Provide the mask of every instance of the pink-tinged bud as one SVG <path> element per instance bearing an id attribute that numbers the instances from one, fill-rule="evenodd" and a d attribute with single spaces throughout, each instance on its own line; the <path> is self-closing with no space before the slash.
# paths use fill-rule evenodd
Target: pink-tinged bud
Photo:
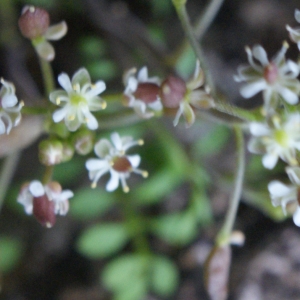
<path id="1" fill-rule="evenodd" d="M 270 84 L 274 84 L 277 81 L 278 77 L 278 68 L 274 63 L 270 63 L 269 65 L 265 67 L 264 72 L 264 77 L 266 81 Z"/>
<path id="2" fill-rule="evenodd" d="M 75 150 L 78 154 L 82 155 L 86 155 L 92 151 L 94 146 L 94 143 L 95 135 L 92 131 L 88 130 L 82 130 L 75 134 L 74 139 L 74 144 Z"/>
<path id="3" fill-rule="evenodd" d="M 228 283 L 229 273 L 231 261 L 231 249 L 230 245 L 225 245 L 223 246 L 215 246 L 210 253 L 205 263 L 205 268 L 204 272 L 205 280 L 205 284 L 206 288 L 211 300 L 226 300 L 228 295 Z"/>
<path id="4" fill-rule="evenodd" d="M 169 76 L 168 78 L 164 80 L 162 84 L 161 83 L 160 94 L 161 100 L 164 106 L 168 108 L 177 108 L 184 97 L 185 94 L 187 89 L 186 84 L 181 78 L 173 76 Z"/>
<path id="5" fill-rule="evenodd" d="M 146 103 L 147 104 L 154 102 L 158 99 L 159 95 L 159 87 L 157 84 L 153 83 L 139 83 L 137 88 L 134 94 L 135 98 L 140 100 Z"/>
<path id="6" fill-rule="evenodd" d="M 132 170 L 132 166 L 130 162 L 126 156 L 121 156 L 123 157 L 116 157 L 116 158 L 113 162 L 113 168 L 115 171 L 123 173 L 128 172 Z"/>
<path id="7" fill-rule="evenodd" d="M 33 200 L 33 214 L 37 220 L 41 225 L 46 227 L 49 228 L 53 227 L 56 221 L 55 210 L 54 212 L 55 206 L 54 202 L 49 200 L 46 194 L 45 195 L 38 197 L 34 197 Z"/>
<path id="8" fill-rule="evenodd" d="M 25 6 L 22 11 L 22 14 L 19 19 L 18 22 L 19 27 L 24 37 L 25 37 L 32 40 L 42 36 L 47 30 L 49 26 L 50 22 L 50 18 L 48 13 L 46 10 L 32 6 Z"/>

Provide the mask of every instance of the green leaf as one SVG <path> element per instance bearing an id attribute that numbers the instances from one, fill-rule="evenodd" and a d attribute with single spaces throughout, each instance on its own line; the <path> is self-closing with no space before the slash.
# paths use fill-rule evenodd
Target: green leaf
<path id="1" fill-rule="evenodd" d="M 70 161 L 59 164 L 54 167 L 54 171 L 53 178 L 60 183 L 63 187 L 70 184 L 75 182 L 78 180 L 78 176 L 81 176 L 84 165 L 85 158 L 81 157 L 75 157 L 77 158 Z"/>
<path id="2" fill-rule="evenodd" d="M 175 67 L 176 69 L 176 71 L 181 77 L 186 78 L 190 78 L 194 71 L 196 64 L 196 57 L 193 50 L 191 46 L 188 46 L 177 61 L 177 63 Z"/>
<path id="3" fill-rule="evenodd" d="M 206 134 L 198 140 L 195 144 L 195 150 L 202 156 L 204 156 L 216 154 L 222 150 L 228 141 L 230 137 L 230 131 L 227 127 L 220 125 L 214 125 L 212 126 L 214 127 L 207 131 L 207 134 Z"/>
<path id="4" fill-rule="evenodd" d="M 149 257 L 147 256 L 135 254 L 127 254 L 122 256 L 115 259 L 108 264 L 107 264 L 102 273 L 102 281 L 106 288 L 116 293 L 120 294 L 126 291 L 126 293 L 132 289 L 142 290 L 144 286 L 148 279 L 147 276 L 147 272 L 149 264 Z"/>
<path id="5" fill-rule="evenodd" d="M 171 193 L 176 187 L 182 183 L 182 177 L 175 173 L 168 168 L 163 169 L 165 170 L 158 171 L 141 184 L 139 187 L 134 190 L 132 197 L 136 203 L 145 205 L 150 204 L 156 203 L 162 200 L 163 197 Z"/>
<path id="6" fill-rule="evenodd" d="M 84 188 L 77 191 L 74 196 L 70 201 L 71 201 L 70 209 L 70 213 L 75 217 L 82 220 L 89 220 L 96 217 L 99 217 L 109 210 L 115 203 L 115 194 L 105 192 L 98 189 Z"/>
<path id="7" fill-rule="evenodd" d="M 121 224 L 111 223 L 106 223 L 104 224 L 97 224 L 87 229 L 82 233 L 77 242 L 77 248 L 80 253 L 88 257 L 93 259 L 104 258 L 109 256 L 117 252 L 123 248 L 129 238 L 128 232 L 127 232 L 125 227 Z"/>
<path id="8" fill-rule="evenodd" d="M 14 238 L 13 238 L 6 236 L 0 236 L 0 271 L 4 273 L 11 271 L 19 261 L 23 249 L 20 241 Z"/>
<path id="9" fill-rule="evenodd" d="M 197 225 L 195 215 L 188 212 L 182 212 L 178 213 L 175 213 L 163 216 L 158 218 L 152 222 L 151 230 L 162 239 L 171 244 L 178 245 L 184 245 L 190 242 L 194 238 L 197 233 Z"/>
<path id="10" fill-rule="evenodd" d="M 154 292 L 161 296 L 170 296 L 175 290 L 178 284 L 179 274 L 176 265 L 171 261 L 167 258 L 163 256 L 155 256 L 151 264 L 151 285 Z"/>
<path id="11" fill-rule="evenodd" d="M 147 294 L 147 289 L 148 287 L 146 278 L 142 277 L 138 278 L 136 278 L 135 282 L 127 286 L 127 287 L 120 291 L 116 292 L 113 298 L 115 300 L 139 300 L 144 299 Z"/>

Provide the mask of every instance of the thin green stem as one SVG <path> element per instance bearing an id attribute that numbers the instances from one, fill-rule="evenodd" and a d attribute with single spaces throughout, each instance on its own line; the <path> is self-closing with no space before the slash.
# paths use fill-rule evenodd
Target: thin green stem
<path id="1" fill-rule="evenodd" d="M 50 63 L 42 58 L 39 57 L 40 64 L 43 78 L 45 91 L 45 97 L 48 99 L 49 94 L 54 90 L 55 86 L 53 72 Z"/>
<path id="2" fill-rule="evenodd" d="M 207 68 L 205 60 L 204 55 L 200 46 L 200 45 L 195 36 L 194 31 L 189 18 L 188 14 L 186 10 L 186 5 L 181 5 L 183 6 L 176 6 L 176 10 L 182 26 L 187 37 L 195 53 L 206 76 L 206 80 L 211 90 L 213 95 L 215 94 L 215 89 L 213 81 L 210 73 Z"/>
<path id="3" fill-rule="evenodd" d="M 200 16 L 198 21 L 194 27 L 194 29 L 195 35 L 198 41 L 201 41 L 209 26 L 210 26 L 219 10 L 224 1 L 225 0 L 211 0 L 209 4 L 208 4 L 203 12 Z"/>
<path id="4" fill-rule="evenodd" d="M 216 239 L 216 243 L 220 246 L 229 243 L 230 238 L 236 217 L 239 204 L 242 192 L 243 183 L 244 179 L 245 167 L 245 153 L 244 138 L 243 133 L 241 128 L 235 125 L 234 129 L 236 137 L 237 155 L 237 167 L 235 177 L 234 185 L 234 189 L 230 199 L 229 205 L 223 226 L 218 235 Z"/>
<path id="5" fill-rule="evenodd" d="M 124 209 L 123 210 L 125 216 L 126 222 L 127 225 L 133 239 L 133 243 L 135 248 L 138 253 L 143 254 L 148 254 L 150 253 L 150 249 L 148 241 L 146 236 L 145 235 L 144 221 L 141 216 L 137 213 L 128 197 L 121 197 L 120 201 Z"/>
<path id="6" fill-rule="evenodd" d="M 20 151 L 15 151 L 10 154 L 5 158 L 1 169 L 0 178 L 0 211 L 3 204 L 6 193 L 12 178 L 20 157 Z"/>
<path id="7" fill-rule="evenodd" d="M 48 184 L 52 179 L 54 168 L 53 164 L 52 166 L 46 166 L 44 175 L 42 181 L 43 184 Z"/>

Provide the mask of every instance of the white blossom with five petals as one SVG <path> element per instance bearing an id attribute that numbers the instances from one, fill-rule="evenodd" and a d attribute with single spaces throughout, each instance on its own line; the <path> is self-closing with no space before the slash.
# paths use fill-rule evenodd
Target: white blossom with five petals
<path id="1" fill-rule="evenodd" d="M 298 103 L 298 96 L 300 92 L 300 84 L 297 78 L 300 70 L 298 64 L 290 60 L 285 60 L 285 54 L 288 48 L 288 45 L 285 41 L 281 49 L 272 60 L 269 60 L 265 51 L 262 46 L 256 45 L 251 49 L 246 46 L 246 51 L 250 65 L 243 65 L 238 68 L 238 75 L 234 76 L 235 81 L 240 82 L 247 82 L 240 90 L 241 95 L 245 98 L 250 98 L 261 91 L 263 92 L 264 106 L 265 110 L 268 115 L 273 114 L 281 98 L 289 104 L 293 105 Z"/>
<path id="2" fill-rule="evenodd" d="M 120 181 L 124 192 L 128 192 L 129 190 L 126 180 L 132 172 L 135 173 L 140 174 L 144 177 L 148 176 L 147 172 L 137 168 L 139 165 L 141 159 L 139 155 L 126 155 L 126 151 L 133 146 L 138 145 L 143 145 L 143 140 L 134 141 L 131 136 L 120 137 L 118 133 L 115 132 L 111 134 L 111 142 L 105 138 L 98 141 L 95 145 L 94 150 L 99 159 L 92 158 L 87 160 L 86 167 L 89 172 L 89 177 L 92 181 L 92 187 L 95 188 L 98 181 L 104 174 L 109 172 L 111 177 L 106 186 L 106 191 L 113 191 L 117 189 Z"/>
<path id="3" fill-rule="evenodd" d="M 278 116 L 272 116 L 272 124 L 253 122 L 249 124 L 250 131 L 253 136 L 249 141 L 248 148 L 251 153 L 263 154 L 262 162 L 265 168 L 269 169 L 273 169 L 279 158 L 293 166 L 297 165 L 296 152 L 300 150 L 300 113 L 295 113 L 287 116 L 285 121 L 280 120 Z"/>
<path id="4" fill-rule="evenodd" d="M 75 131 L 79 128 L 81 124 L 86 124 L 89 129 L 94 130 L 98 128 L 98 122 L 91 112 L 100 110 L 106 108 L 106 102 L 98 96 L 101 93 L 107 88 L 103 81 L 98 81 L 94 84 L 91 83 L 90 75 L 85 68 L 80 68 L 74 75 L 71 81 L 67 74 L 63 73 L 58 76 L 58 81 L 64 90 L 61 89 L 51 92 L 49 97 L 51 102 L 62 107 L 53 113 L 53 119 L 55 123 L 65 120 L 66 125 L 70 131 Z"/>

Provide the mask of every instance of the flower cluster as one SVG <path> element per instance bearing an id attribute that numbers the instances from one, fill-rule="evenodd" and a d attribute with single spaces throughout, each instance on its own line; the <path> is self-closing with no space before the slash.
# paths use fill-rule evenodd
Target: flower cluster
<path id="1" fill-rule="evenodd" d="M 21 114 L 20 112 L 23 105 L 22 103 L 18 103 L 18 100 L 15 94 L 15 88 L 13 84 L 3 79 L 1 79 L 2 86 L 0 92 L 0 134 L 5 134 L 3 133 L 9 134 L 12 128 L 16 126 L 20 123 L 21 118 Z"/>
<path id="2" fill-rule="evenodd" d="M 96 187 L 97 182 L 104 174 L 109 172 L 111 177 L 106 186 L 106 191 L 113 191 L 117 189 L 120 182 L 124 192 L 129 192 L 129 188 L 126 182 L 131 173 L 136 173 L 146 177 L 148 176 L 148 172 L 138 169 L 141 159 L 139 155 L 127 155 L 126 151 L 130 148 L 136 145 L 143 145 L 143 140 L 134 141 L 130 136 L 120 137 L 118 133 L 115 132 L 111 134 L 111 142 L 104 138 L 98 141 L 95 145 L 94 150 L 99 159 L 95 158 L 88 159 L 86 163 L 86 167 L 89 172 L 89 177 L 92 181 L 92 188 Z"/>
<path id="3" fill-rule="evenodd" d="M 233 78 L 239 82 L 246 82 L 241 88 L 240 93 L 245 98 L 250 98 L 259 92 L 263 92 L 263 104 L 262 117 L 266 119 L 262 122 L 249 122 L 249 130 L 252 136 L 247 147 L 251 153 L 263 154 L 262 160 L 263 166 L 268 169 L 273 169 L 280 158 L 287 164 L 285 170 L 292 184 L 286 185 L 276 180 L 269 183 L 268 187 L 273 205 L 277 206 L 281 205 L 285 214 L 289 203 L 289 209 L 294 209 L 293 218 L 296 225 L 300 227 L 300 215 L 299 198 L 300 176 L 299 156 L 300 146 L 300 113 L 296 112 L 295 105 L 299 103 L 300 85 L 298 78 L 300 72 L 300 68 L 299 64 L 291 60 L 285 58 L 286 52 L 289 46 L 285 41 L 281 49 L 273 59 L 269 60 L 265 50 L 259 45 L 254 46 L 251 50 L 248 46 L 246 50 L 248 57 L 249 65 L 238 67 L 238 74 Z M 292 41 L 297 43 L 300 51 L 300 29 L 293 29 L 287 25 L 287 29 Z M 300 11 L 296 9 L 295 16 L 296 20 L 300 23 Z"/>
<path id="4" fill-rule="evenodd" d="M 124 100 L 125 105 L 132 107 L 139 116 L 143 118 L 148 118 L 162 113 L 163 108 L 168 109 L 178 109 L 173 124 L 176 127 L 182 114 L 184 116 L 186 123 L 186 127 L 190 127 L 195 121 L 195 116 L 194 109 L 208 109 L 214 107 L 214 102 L 207 89 L 200 89 L 204 83 L 204 75 L 199 62 L 197 60 L 195 71 L 192 79 L 187 82 L 176 76 L 169 76 L 162 82 L 156 77 L 148 78 L 148 72 L 146 67 L 144 67 L 138 72 L 137 77 L 133 75 L 137 72 L 134 68 L 125 73 L 124 82 L 126 87 L 124 93 Z"/>
<path id="5" fill-rule="evenodd" d="M 55 224 L 56 220 L 56 215 L 66 215 L 69 209 L 69 198 L 73 197 L 73 192 L 69 190 L 63 190 L 58 182 L 51 182 L 45 185 L 44 185 L 39 181 L 35 180 L 31 182 L 24 184 L 18 196 L 17 201 L 24 206 L 25 212 L 30 215 L 33 214 L 40 223 L 44 226 L 50 228 Z"/>

